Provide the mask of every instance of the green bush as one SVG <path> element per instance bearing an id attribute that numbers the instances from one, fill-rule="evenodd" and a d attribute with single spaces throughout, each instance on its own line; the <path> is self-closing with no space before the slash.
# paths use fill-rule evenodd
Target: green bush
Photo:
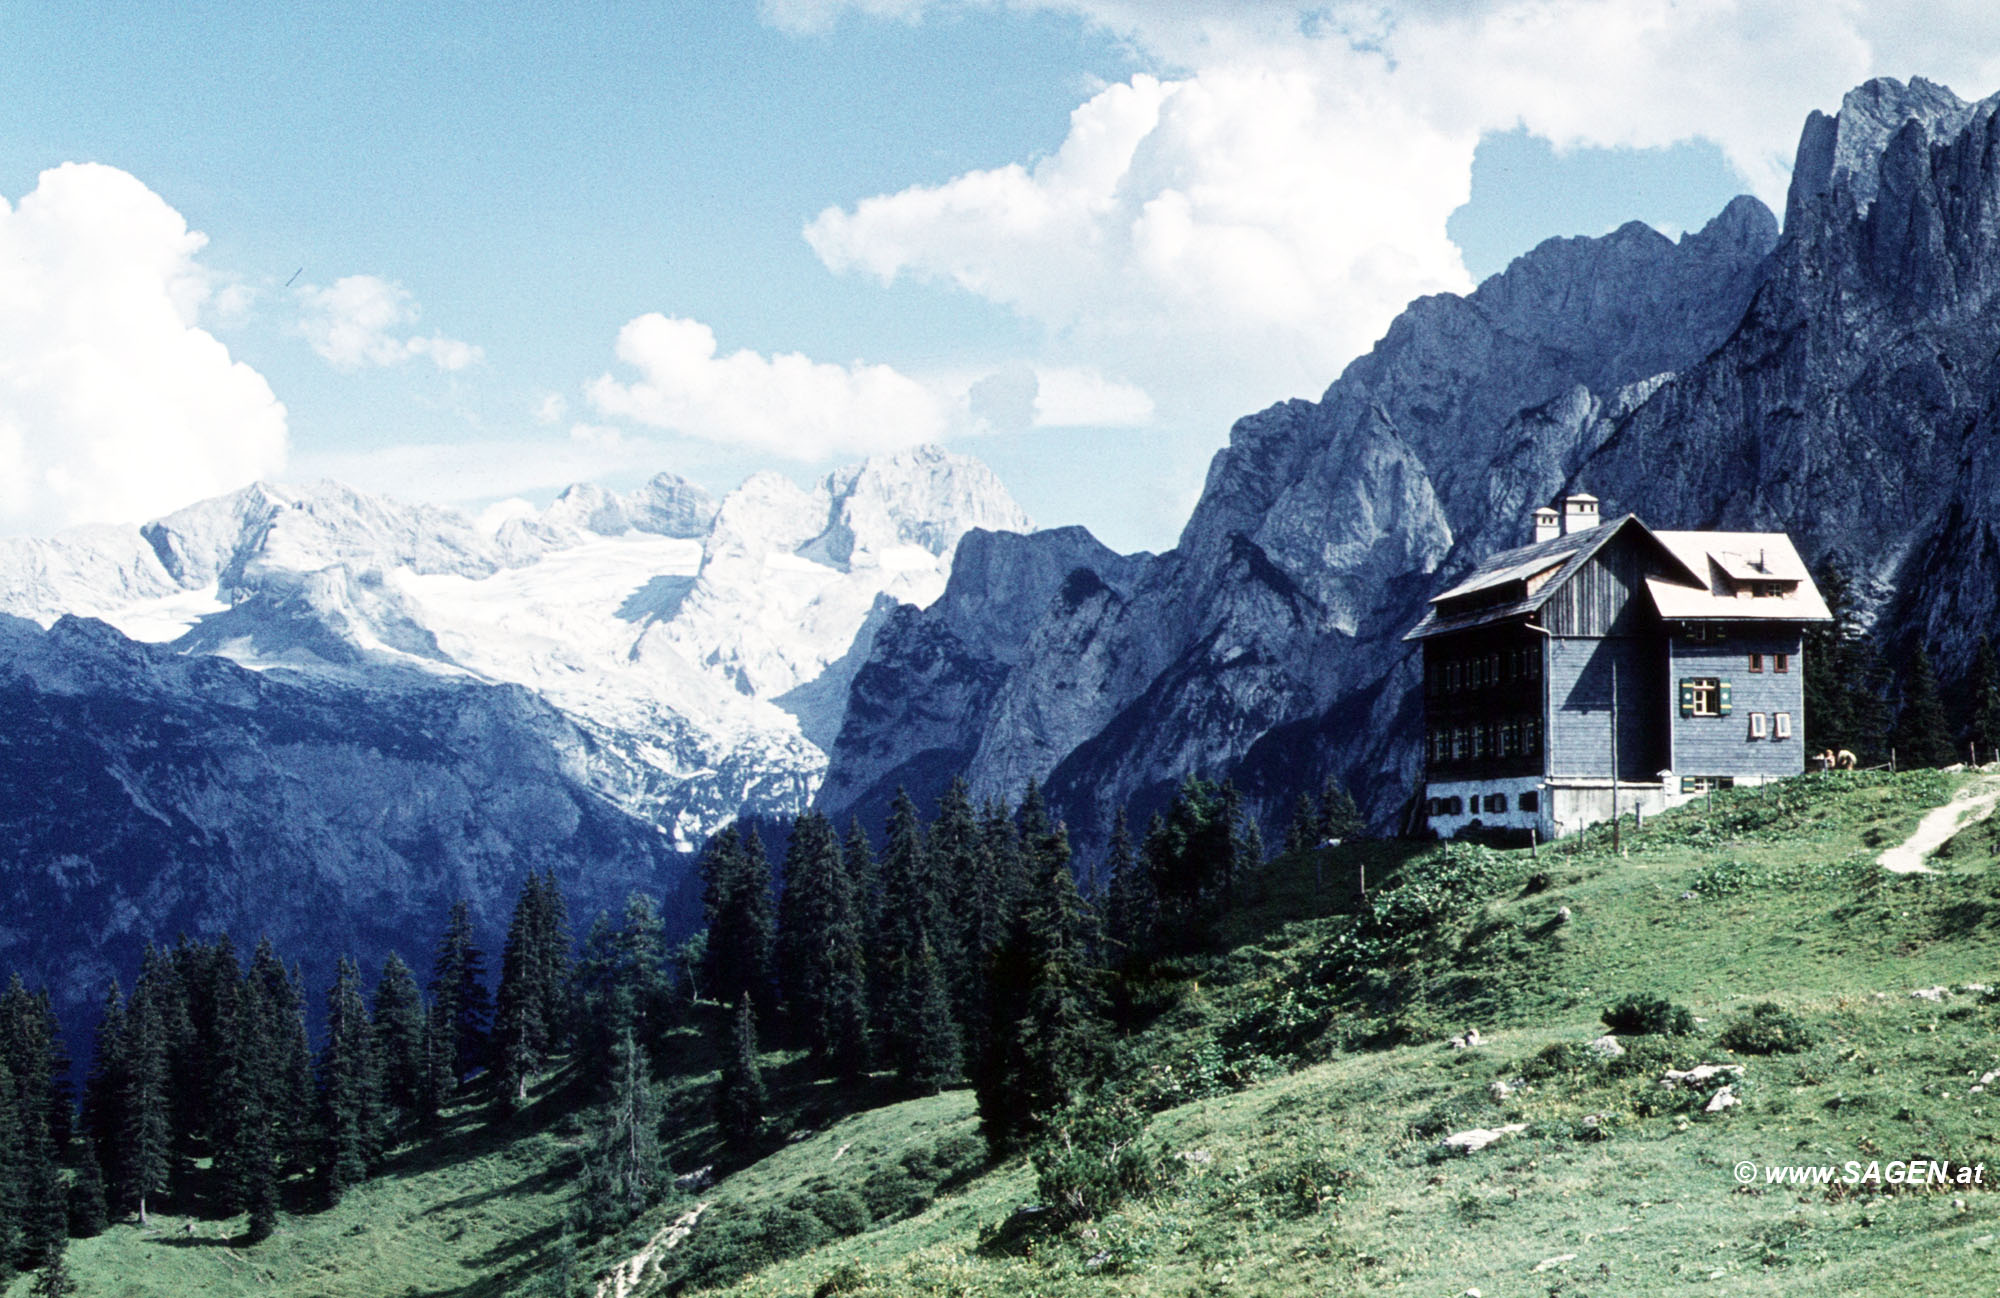
<path id="1" fill-rule="evenodd" d="M 1601 1014 L 1602 1021 L 1612 1032 L 1622 1035 L 1689 1035 L 1695 1030 L 1694 1017 L 1687 1008 L 1674 1005 L 1657 995 L 1641 994 L 1622 999 Z"/>
<path id="2" fill-rule="evenodd" d="M 1717 1035 L 1718 1044 L 1737 1053 L 1763 1055 L 1800 1052 L 1811 1048 L 1817 1041 L 1815 1034 L 1793 1014 L 1774 1002 L 1764 1002 L 1753 1006 L 1747 1014 L 1732 1021 Z"/>
<path id="3" fill-rule="evenodd" d="M 1100 1099 L 1071 1105 L 1055 1116 L 1049 1134 L 1030 1155 L 1037 1174 L 1038 1195 L 1056 1224 L 1091 1220 L 1130 1197 L 1150 1192 L 1161 1178 L 1162 1155 L 1144 1140 L 1146 1117 L 1123 1099 Z"/>
<path id="4" fill-rule="evenodd" d="M 1556 1042 L 1544 1048 L 1522 1064 L 1519 1071 L 1521 1076 L 1529 1082 L 1582 1074 L 1599 1061 L 1597 1057 L 1585 1044 L 1573 1042 Z"/>
<path id="5" fill-rule="evenodd" d="M 836 1235 L 852 1235 L 867 1229 L 873 1221 L 866 1201 L 852 1190 L 841 1188 L 798 1195 L 790 1206 L 811 1214 Z"/>

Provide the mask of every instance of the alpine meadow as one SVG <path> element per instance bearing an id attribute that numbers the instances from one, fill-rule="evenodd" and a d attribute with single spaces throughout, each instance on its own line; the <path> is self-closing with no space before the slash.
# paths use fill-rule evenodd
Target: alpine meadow
<path id="1" fill-rule="evenodd" d="M 0 18 L 0 954 L 0 1296 L 105 1298 L 873 1298 L 1991 1294 L 2000 1282 L 2000 101 L 2000 58 L 2000 19 L 1957 0 L 1829 9 L 1792 0 L 1481 0 L 1464 6 L 1030 0 L 762 0 L 626 11 L 211 7 L 104 17 L 30 0 Z"/>

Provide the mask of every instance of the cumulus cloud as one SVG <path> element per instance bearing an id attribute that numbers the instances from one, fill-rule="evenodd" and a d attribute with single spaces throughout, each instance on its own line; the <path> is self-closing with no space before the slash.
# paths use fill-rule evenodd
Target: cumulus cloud
<path id="1" fill-rule="evenodd" d="M 35 188 L 13 208 L 0 198 L 0 530 L 35 533 L 85 521 L 138 521 L 279 471 L 286 461 L 287 414 L 263 378 L 196 323 L 213 294 L 211 278 L 196 259 L 206 240 L 160 197 L 124 171 L 101 165 L 68 164 L 42 173 Z"/>
<path id="2" fill-rule="evenodd" d="M 1806 112 L 1835 109 L 1844 90 L 1872 75 L 1923 73 L 1977 95 L 2000 83 L 2000 10 L 1976 3 L 1825 3 L 1821 0 L 1491 0 L 1487 3 L 1301 5 L 1260 0 L 1008 0 L 1010 8 L 1069 11 L 1126 39 L 1155 69 L 1099 91 L 1074 111 L 1067 136 L 1053 154 L 824 210 L 804 230 L 816 254 L 833 270 L 948 283 L 1044 325 L 1052 356 L 1128 375 L 1179 412 L 1221 417 L 1285 395 L 1314 395 L 1417 295 L 1472 287 L 1445 222 L 1469 198 L 1472 157 L 1483 134 L 1522 127 L 1560 147 L 1658 147 L 1696 139 L 1714 142 L 1750 190 L 1781 211 L 1793 147 Z M 793 31 L 820 30 L 849 10 L 912 19 L 927 9 L 978 6 L 982 0 L 769 0 L 765 13 Z"/>
<path id="3" fill-rule="evenodd" d="M 342 277 L 327 288 L 306 284 L 297 291 L 301 306 L 300 329 L 314 351 L 337 368 L 345 370 L 398 365 L 417 357 L 427 357 L 440 371 L 459 371 L 484 359 L 481 347 L 439 334 L 398 336 L 421 315 L 415 299 L 402 285 L 367 274 Z"/>
<path id="4" fill-rule="evenodd" d="M 650 313 L 628 322 L 619 333 L 615 356 L 637 376 L 626 381 L 606 373 L 588 386 L 588 398 L 598 413 L 716 443 L 810 461 L 834 455 L 898 449 L 945 437 L 961 422 L 961 407 L 938 391 L 883 364 L 826 364 L 794 352 L 767 356 L 747 349 L 721 355 L 713 330 L 697 321 Z"/>

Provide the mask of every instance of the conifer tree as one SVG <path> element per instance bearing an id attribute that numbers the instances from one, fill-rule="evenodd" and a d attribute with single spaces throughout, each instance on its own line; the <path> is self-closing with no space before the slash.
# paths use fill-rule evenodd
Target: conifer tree
<path id="1" fill-rule="evenodd" d="M 1088 964 L 1083 909 L 1070 868 L 1066 832 L 1057 824 L 1042 843 L 1029 845 L 1037 873 L 994 971 L 993 1037 L 976 1073 L 975 1085 L 984 1134 L 995 1155 L 1005 1154 L 1040 1133 L 1044 1120 L 1068 1102 L 1100 1070 L 1102 1050 L 1102 1020 L 1095 974 Z"/>
<path id="2" fill-rule="evenodd" d="M 439 1026 L 447 1036 L 439 1045 L 448 1045 L 450 1089 L 488 1061 L 488 1029 L 491 1019 L 491 999 L 484 982 L 484 954 L 476 947 L 468 902 L 461 899 L 452 906 L 445 932 L 437 944 L 429 993 Z"/>
<path id="3" fill-rule="evenodd" d="M 658 1045 L 672 1017 L 671 992 L 667 979 L 664 927 L 652 898 L 642 892 L 629 893 L 619 921 L 615 923 L 608 914 L 600 913 L 587 936 L 574 977 L 584 1019 L 579 1041 L 590 1075 L 607 1079 L 615 1063 L 614 1053 L 623 1034 L 630 1030 L 644 1052 Z"/>
<path id="4" fill-rule="evenodd" d="M 1321 806 L 1308 794 L 1300 793 L 1295 803 L 1292 817 L 1288 825 L 1283 850 L 1288 855 L 1301 856 L 1317 848 L 1321 838 Z"/>
<path id="5" fill-rule="evenodd" d="M 952 1014 L 952 1004 L 945 972 L 927 935 L 922 937 L 917 951 L 903 962 L 890 1002 L 888 1053 L 894 1065 L 900 1085 L 919 1095 L 935 1094 L 958 1080 L 963 1070 L 961 1034 Z"/>
<path id="6" fill-rule="evenodd" d="M 769 868 L 755 830 L 729 827 L 712 839 L 703 859 L 704 909 L 708 927 L 706 980 L 710 996 L 729 1006 L 746 994 L 761 1005 L 770 1000 L 774 922 Z"/>
<path id="7" fill-rule="evenodd" d="M 1185 777 L 1165 813 L 1150 826 L 1144 850 L 1158 903 L 1157 936 L 1164 950 L 1175 953 L 1200 949 L 1212 941 L 1229 892 L 1229 878 L 1239 859 L 1230 807 L 1218 787 L 1195 776 Z"/>
<path id="8" fill-rule="evenodd" d="M 1925 649 L 1919 644 L 1902 674 L 1900 692 L 1902 702 L 1891 739 L 1902 767 L 1937 767 L 1951 764 L 1957 756 L 1940 696 L 1935 672 Z"/>
<path id="9" fill-rule="evenodd" d="M 987 852 L 966 780 L 957 776 L 938 799 L 937 814 L 925 839 L 929 866 L 939 903 L 933 919 L 944 939 L 936 948 L 949 984 L 953 1015 L 973 1033 L 984 1012 L 986 970 L 990 955 L 1004 935 L 1006 900 L 993 856 Z"/>
<path id="10" fill-rule="evenodd" d="M 102 1014 L 94 1036 L 92 1060 L 85 1088 L 83 1106 L 84 1127 L 91 1149 L 109 1184 L 121 1186 L 126 1182 L 123 1174 L 124 1136 L 126 1127 L 124 1107 L 128 1083 L 126 1044 L 126 1003 L 119 985 L 114 980 L 108 988 Z"/>
<path id="11" fill-rule="evenodd" d="M 611 1050 L 608 1099 L 599 1119 L 595 1147 L 586 1164 L 585 1200 L 593 1215 L 605 1224 L 626 1220 L 646 1207 L 658 1191 L 660 1167 L 658 1124 L 644 1051 L 629 1026 L 621 1031 Z"/>
<path id="12" fill-rule="evenodd" d="M 777 951 L 780 979 L 795 1034 L 820 1064 L 852 1076 L 865 1071 L 867 1058 L 865 972 L 858 900 L 831 823 L 820 813 L 807 812 L 795 823 L 785 859 L 786 888 L 780 903 Z"/>
<path id="13" fill-rule="evenodd" d="M 1318 832 L 1322 840 L 1330 839 L 1339 842 L 1350 841 L 1365 834 L 1365 823 L 1352 796 L 1343 784 L 1330 775 L 1323 784 L 1318 805 L 1319 817 Z"/>
<path id="14" fill-rule="evenodd" d="M 562 900 L 552 872 L 547 877 L 531 872 L 523 883 L 505 941 L 492 1035 L 493 1061 L 503 1105 L 510 1107 L 525 1099 L 528 1083 L 542 1070 L 562 1028 L 562 1005 L 569 973 L 568 940 Z"/>
<path id="15" fill-rule="evenodd" d="M 37 1276 L 29 1291 L 30 1298 L 71 1298 L 77 1291 L 67 1267 L 63 1241 L 58 1239 L 48 1243 L 41 1251 Z"/>
<path id="16" fill-rule="evenodd" d="M 2000 656 L 1996 656 L 1993 639 L 1987 636 L 1980 641 L 1969 689 L 1968 709 L 1969 721 L 1966 738 L 1975 748 L 1978 761 L 1982 764 L 2000 759 Z"/>
<path id="17" fill-rule="evenodd" d="M 1109 946 L 1115 963 L 1126 964 L 1141 958 L 1150 950 L 1156 905 L 1150 873 L 1138 859 L 1135 853 L 1125 809 L 1121 806 L 1116 815 L 1106 861 L 1108 879 L 1105 921 Z"/>
<path id="18" fill-rule="evenodd" d="M 951 990 L 943 962 L 938 956 L 934 925 L 940 922 L 936 878 L 928 859 L 928 847 L 919 814 L 905 791 L 899 790 L 891 811 L 882 867 L 884 905 L 879 933 L 882 973 L 875 1021 L 884 1059 L 904 1085 L 925 1094 L 937 1090 L 961 1065 L 957 1026 L 951 1014 Z"/>
<path id="19" fill-rule="evenodd" d="M 293 1045 L 292 985 L 267 938 L 254 950 L 250 970 L 241 976 L 231 1031 L 225 1038 L 215 1101 L 216 1163 L 231 1208 L 249 1214 L 249 1237 L 254 1241 L 267 1237 L 275 1227 L 279 1201 L 279 1157 L 298 1118 L 288 1099 L 286 1064 Z"/>
<path id="20" fill-rule="evenodd" d="M 378 1054 L 382 1063 L 385 1102 L 406 1116 L 419 1113 L 423 1085 L 424 1063 L 424 1006 L 422 994 L 408 965 L 392 950 L 386 957 L 373 995 L 372 1016 Z"/>
<path id="21" fill-rule="evenodd" d="M 345 1192 L 365 1179 L 380 1150 L 380 1070 L 373 1029 L 367 1015 L 358 968 L 350 958 L 342 957 L 327 996 L 327 1039 L 319 1061 L 322 1149 L 319 1166 L 321 1185 L 328 1203 L 338 1203 Z"/>
<path id="22" fill-rule="evenodd" d="M 105 1183 L 94 1148 L 85 1145 L 78 1158 L 76 1172 L 68 1190 L 67 1200 L 69 1236 L 76 1238 L 90 1238 L 102 1233 L 108 1223 L 108 1208 Z"/>
<path id="23" fill-rule="evenodd" d="M 136 993 L 126 1015 L 124 1038 L 125 1072 L 120 1108 L 122 1117 L 119 1199 L 135 1209 L 142 1225 L 149 1224 L 148 1207 L 157 1204 L 167 1191 L 171 1156 L 171 1127 L 167 1033 L 157 995 L 142 986 Z"/>
<path id="24" fill-rule="evenodd" d="M 11 1279 L 19 1265 L 33 1258 L 23 1258 L 21 1220 L 23 1207 L 19 1164 L 20 1142 L 20 1124 L 13 1078 L 4 1061 L 0 1058 L 0 1285 Z"/>
<path id="25" fill-rule="evenodd" d="M 16 974 L 0 999 L 0 1053 L 12 1082 L 16 1120 L 9 1172 L 21 1236 L 21 1262 L 32 1263 L 51 1243 L 59 1243 L 67 1233 L 67 1206 L 58 1150 L 53 1139 L 50 1122 L 53 1096 L 51 1039 L 45 999 L 29 993 Z"/>
<path id="26" fill-rule="evenodd" d="M 735 1011 L 727 1016 L 716 1096 L 717 1125 L 727 1145 L 737 1153 L 753 1151 L 764 1114 L 766 1098 L 758 1056 L 756 1017 L 748 992 L 739 996 Z"/>

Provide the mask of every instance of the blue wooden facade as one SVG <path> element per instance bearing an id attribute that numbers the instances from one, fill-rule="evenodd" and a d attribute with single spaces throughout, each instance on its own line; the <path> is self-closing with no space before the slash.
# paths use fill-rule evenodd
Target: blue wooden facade
<path id="1" fill-rule="evenodd" d="M 1570 497 L 1561 512 L 1539 511 L 1536 543 L 1495 555 L 1437 598 L 1408 639 L 1419 641 L 1424 656 L 1425 816 L 1432 830 L 1448 836 L 1470 829 L 1509 829 L 1556 837 L 1621 812 L 1663 809 L 1714 786 L 1783 777 L 1803 770 L 1803 628 L 1829 613 L 1786 537 L 1770 533 L 1655 532 L 1630 515 L 1599 525 L 1592 497 Z"/>

